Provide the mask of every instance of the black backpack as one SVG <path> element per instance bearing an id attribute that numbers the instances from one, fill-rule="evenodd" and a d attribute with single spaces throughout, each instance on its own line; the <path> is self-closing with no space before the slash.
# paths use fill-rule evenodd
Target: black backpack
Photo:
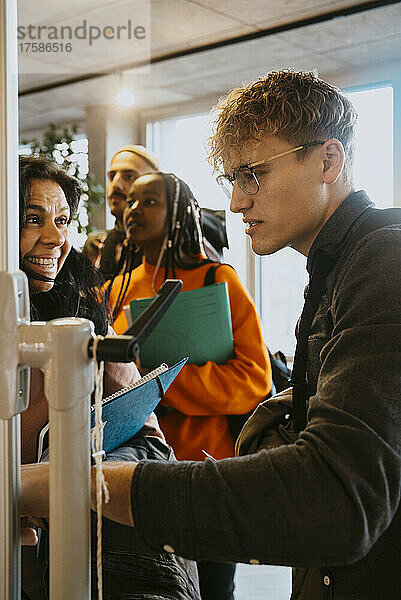
<path id="1" fill-rule="evenodd" d="M 292 373 L 291 369 L 287 365 L 287 361 L 285 356 L 282 351 L 278 351 L 273 354 L 267 347 L 269 355 L 272 371 L 272 377 L 274 389 L 271 390 L 270 396 L 271 396 L 288 388 L 291 384 L 290 382 Z"/>
<path id="2" fill-rule="evenodd" d="M 213 210 L 205 208 L 201 208 L 201 225 L 203 236 L 212 247 L 215 252 L 216 256 L 219 261 L 223 261 L 223 248 L 229 248 L 226 227 L 225 211 L 221 210 Z"/>

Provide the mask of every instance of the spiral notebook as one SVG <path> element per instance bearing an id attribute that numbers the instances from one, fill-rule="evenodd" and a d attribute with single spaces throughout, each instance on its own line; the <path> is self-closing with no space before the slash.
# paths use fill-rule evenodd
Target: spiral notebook
<path id="1" fill-rule="evenodd" d="M 169 368 L 165 363 L 160 366 L 129 386 L 105 398 L 102 402 L 102 419 L 105 423 L 104 431 L 103 448 L 106 453 L 120 446 L 133 437 L 138 433 L 158 404 L 161 398 L 187 361 L 188 358 L 184 358 Z M 48 445 L 48 437 L 49 423 L 40 432 L 38 442 L 38 462 Z M 95 407 L 91 406 L 91 427 L 94 427 Z"/>

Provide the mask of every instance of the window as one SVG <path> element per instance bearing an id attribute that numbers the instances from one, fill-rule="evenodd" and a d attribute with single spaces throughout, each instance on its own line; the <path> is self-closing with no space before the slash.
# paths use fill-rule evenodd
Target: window
<path id="1" fill-rule="evenodd" d="M 295 348 L 295 325 L 301 313 L 304 299 L 303 291 L 308 279 L 306 269 L 306 258 L 299 253 L 288 247 L 273 255 L 256 258 L 256 267 L 257 273 L 256 280 L 259 284 L 259 292 L 255 298 L 257 308 L 262 320 L 264 338 L 268 346 L 273 352 L 279 349 L 287 356 L 293 356 Z"/>
<path id="2" fill-rule="evenodd" d="M 365 189 L 371 198 L 379 208 L 393 207 L 393 87 L 386 87 L 350 92 L 349 96 L 358 113 L 355 144 L 354 179 L 355 189 Z"/>

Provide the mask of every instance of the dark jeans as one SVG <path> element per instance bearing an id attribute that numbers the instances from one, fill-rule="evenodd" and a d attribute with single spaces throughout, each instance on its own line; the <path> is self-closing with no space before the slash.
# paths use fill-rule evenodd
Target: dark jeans
<path id="1" fill-rule="evenodd" d="M 103 519 L 103 533 L 102 537 L 103 555 L 103 600 L 134 600 L 138 599 L 155 600 L 200 600 L 196 563 L 167 552 L 151 553 L 140 545 L 134 528 L 122 525 L 107 519 Z M 108 461 L 135 461 L 143 459 L 158 460 L 175 460 L 171 448 L 156 438 L 138 436 L 123 446 L 107 454 Z M 96 515 L 92 512 L 92 600 L 97 599 L 96 579 Z"/>
<path id="2" fill-rule="evenodd" d="M 135 530 L 104 519 L 103 524 L 103 600 L 133 600 L 137 598 L 172 600 L 199 600 L 197 575 L 195 563 L 165 552 L 151 553 L 142 549 L 136 538 Z M 96 553 L 96 548 L 92 546 L 92 600 L 97 600 Z"/>
<path id="3" fill-rule="evenodd" d="M 197 563 L 198 568 L 199 580 L 201 595 L 202 600 L 234 600 L 234 580 L 236 565 L 235 563 L 221 563 L 209 561 L 201 561 Z"/>

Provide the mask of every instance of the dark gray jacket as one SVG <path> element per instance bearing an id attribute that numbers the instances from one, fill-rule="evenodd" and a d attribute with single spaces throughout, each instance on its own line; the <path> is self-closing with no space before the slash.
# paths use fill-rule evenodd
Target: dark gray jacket
<path id="1" fill-rule="evenodd" d="M 186 557 L 322 568 L 324 600 L 387 600 L 401 597 L 401 512 L 400 507 L 401 473 L 401 226 L 384 227 L 349 247 L 349 238 L 354 224 L 372 204 L 363 192 L 356 192 L 343 202 L 318 234 L 308 255 L 308 270 L 317 249 L 343 250 L 343 258 L 327 280 L 327 289 L 313 322 L 308 347 L 308 382 L 314 392 L 309 403 L 307 426 L 295 443 L 248 456 L 215 462 L 170 464 L 141 462 L 136 469 L 132 489 L 133 515 L 139 539 L 155 550 L 167 546 Z"/>

